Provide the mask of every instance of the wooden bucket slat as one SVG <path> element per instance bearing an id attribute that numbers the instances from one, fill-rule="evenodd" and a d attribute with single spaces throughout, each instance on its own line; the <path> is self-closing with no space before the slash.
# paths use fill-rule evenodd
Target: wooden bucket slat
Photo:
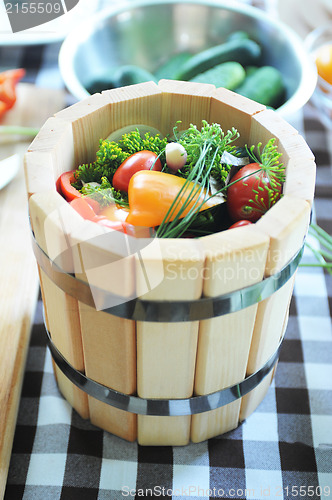
<path id="1" fill-rule="evenodd" d="M 285 185 L 283 190 L 284 194 L 303 199 L 312 205 L 314 197 L 316 172 L 316 164 L 314 159 L 306 158 L 296 158 L 290 158 L 286 165 L 287 173 Z"/>
<path id="2" fill-rule="evenodd" d="M 50 177 L 54 184 L 55 190 L 55 182 L 61 174 L 74 168 L 74 146 L 72 128 L 72 124 L 68 122 L 55 117 L 51 117 L 44 124 L 37 135 L 28 148 L 27 159 L 30 158 L 28 174 L 34 175 L 33 162 L 36 154 L 44 154 L 46 159 L 49 153 L 52 161 L 53 173 Z M 47 175 L 42 167 L 39 174 L 43 177 Z"/>
<path id="3" fill-rule="evenodd" d="M 211 100 L 210 121 L 212 123 L 221 123 L 223 131 L 226 132 L 234 127 L 240 134 L 240 136 L 234 144 L 244 145 L 249 140 L 249 133 L 251 126 L 251 117 L 265 110 L 265 106 L 248 99 L 224 88 L 218 88 L 213 92 Z"/>
<path id="4" fill-rule="evenodd" d="M 35 151 L 33 152 L 27 152 L 24 157 L 24 162 L 25 180 L 28 197 L 35 193 L 42 192 L 47 192 L 51 190 L 55 190 L 54 173 L 54 164 L 52 160 L 52 156 L 50 152 Z"/>
<path id="5" fill-rule="evenodd" d="M 252 118 L 249 139 L 249 145 L 257 144 L 261 142 L 263 146 L 272 138 L 275 137 L 277 146 L 279 152 L 280 143 L 282 139 L 290 139 L 290 137 L 298 135 L 298 131 L 294 127 L 284 120 L 276 113 L 271 110 L 267 109 L 255 114 Z M 281 163 L 284 160 L 280 158 Z"/>
<path id="6" fill-rule="evenodd" d="M 256 224 L 257 229 L 270 237 L 270 245 L 265 272 L 265 276 L 270 276 L 279 272 L 287 263 L 301 248 L 307 231 L 310 217 L 310 204 L 304 200 L 285 195 L 282 199 L 269 210 Z M 257 317 L 254 329 L 251 349 L 248 362 L 247 374 L 251 374 L 262 366 L 276 350 L 282 336 L 294 282 L 294 278 L 288 281 L 283 287 L 258 305 Z M 242 399 L 240 418 L 242 420 L 249 416 L 249 412 L 259 404 L 264 397 L 267 386 L 262 383 Z"/>
<path id="7" fill-rule="evenodd" d="M 182 398 L 192 396 L 197 340 L 198 322 L 184 323 L 159 323 L 137 322 L 137 370 L 138 392 L 139 397 Z M 173 244 L 162 239 L 159 243 L 162 254 L 161 260 L 156 258 L 154 251 L 147 249 L 141 253 L 140 259 L 144 261 L 145 272 L 152 276 L 155 272 L 156 267 L 162 263 L 165 275 L 160 284 L 144 295 L 151 300 L 165 300 L 185 297 L 189 299 L 200 297 L 202 278 L 198 275 L 193 287 L 193 279 L 181 279 L 181 269 L 186 268 L 197 272 L 203 264 L 203 257 L 195 255 L 195 247 L 190 243 L 177 240 Z M 172 128 L 180 118 L 179 130 L 189 127 L 192 122 L 199 128 L 203 119 L 209 120 L 210 97 L 215 87 L 211 85 L 165 80 L 161 80 L 158 85 L 162 93 L 162 109 L 159 128 L 163 134 L 172 134 Z M 191 416 L 169 417 L 142 416 L 138 415 L 138 443 L 148 445 L 183 445 L 189 443 Z M 139 296 L 146 290 L 146 284 L 142 278 L 142 271 L 136 258 L 137 292 Z M 192 247 L 192 255 L 188 254 L 187 247 Z M 180 254 L 188 255 L 181 261 Z M 174 246 L 174 255 L 169 254 Z M 180 365 L 176 360 L 182 360 Z"/>
<path id="8" fill-rule="evenodd" d="M 87 305 L 79 302 L 79 311 L 85 363 L 85 372 L 88 377 L 110 388 L 128 394 L 136 393 L 136 341 L 135 322 L 117 317 L 99 310 L 98 300 L 95 295 L 96 309 Z M 114 294 L 120 294 L 125 300 L 133 294 L 135 288 L 134 271 L 134 259 L 132 255 L 128 256 L 125 242 L 120 242 L 118 246 L 113 243 L 113 237 L 124 236 L 117 231 L 113 231 L 93 222 L 82 220 L 69 236 L 71 245 L 76 248 L 74 265 L 76 277 L 88 283 L 93 286 Z M 136 415 L 112 407 L 88 395 L 90 418 L 92 423 L 129 441 L 135 441 L 137 434 Z"/>
<path id="9" fill-rule="evenodd" d="M 161 91 L 153 81 L 105 91 L 102 94 L 110 104 L 109 125 L 110 129 L 108 133 L 115 131 L 129 125 L 143 124 L 151 126 L 161 131 Z"/>
<path id="10" fill-rule="evenodd" d="M 312 205 L 314 196 L 316 173 L 315 157 L 302 135 L 298 134 L 299 135 L 284 136 L 280 138 L 278 150 L 282 155 L 280 161 L 283 161 L 286 167 L 286 181 L 283 189 L 283 193 L 298 198 L 304 199 Z"/>
<path id="11" fill-rule="evenodd" d="M 187 82 L 168 80 L 159 80 L 158 86 L 163 93 L 162 100 L 162 113 L 161 117 L 162 131 L 164 134 L 168 133 L 172 136 L 172 130 L 178 120 L 182 121 L 177 125 L 179 131 L 186 129 L 192 124 L 196 125 L 199 130 L 201 126 L 202 119 L 209 121 L 211 95 L 215 91 L 215 86 L 210 84 L 204 84 L 193 82 Z"/>
<path id="12" fill-rule="evenodd" d="M 55 114 L 55 117 L 61 120 L 72 124 L 72 128 L 74 152 L 74 168 L 80 164 L 93 162 L 96 158 L 95 152 L 98 150 L 100 138 L 107 137 L 109 133 L 110 126 L 109 121 L 109 103 L 106 97 L 100 94 L 96 94 L 69 107 Z"/>
<path id="13" fill-rule="evenodd" d="M 242 381 L 245 377 L 245 369 L 247 362 L 257 307 L 256 304 L 245 309 L 218 317 L 200 322 L 198 347 L 195 378 L 195 394 L 199 395 L 211 393 Z M 264 272 L 269 242 L 269 238 L 257 231 L 254 225 L 230 230 L 202 238 L 206 257 L 204 273 L 203 295 L 212 297 L 230 292 L 261 281 Z M 241 399 L 221 408 L 193 416 L 192 421 L 191 439 L 195 442 L 199 442 L 235 428 L 238 424 Z"/>
<path id="14" fill-rule="evenodd" d="M 137 321 L 137 391 L 139 396 L 145 398 L 186 398 L 191 396 L 193 392 L 198 326 L 198 322 L 176 322 L 172 323 L 154 322 L 143 322 Z M 147 276 L 158 276 L 159 283 L 154 283 L 154 287 L 145 293 L 146 285 L 142 272 L 137 263 L 137 295 L 150 300 L 181 300 L 185 298 L 189 300 L 198 299 L 202 292 L 202 275 L 204 260 L 203 254 L 197 241 L 181 239 L 162 239 L 154 241 L 159 247 L 159 252 L 155 245 L 148 246 L 141 251 L 140 261 L 144 263 L 144 269 Z M 191 416 L 164 417 L 146 416 L 138 415 L 138 443 L 145 445 L 183 445 L 189 443 Z"/>
<path id="15" fill-rule="evenodd" d="M 51 281 L 40 267 L 41 288 L 45 312 L 46 324 L 58 349 L 77 370 L 84 371 L 84 362 L 77 300 L 64 292 Z M 54 258 L 68 248 L 68 233 L 71 229 L 70 225 L 76 225 L 78 215 L 56 191 L 52 190 L 48 192 L 36 193 L 30 197 L 29 209 L 35 236 L 39 245 L 50 257 Z M 56 369 L 59 386 L 64 396 L 83 418 L 89 418 L 87 395 L 75 386 Z M 58 263 L 64 268 L 70 268 L 72 264 L 70 256 L 68 261 Z"/>

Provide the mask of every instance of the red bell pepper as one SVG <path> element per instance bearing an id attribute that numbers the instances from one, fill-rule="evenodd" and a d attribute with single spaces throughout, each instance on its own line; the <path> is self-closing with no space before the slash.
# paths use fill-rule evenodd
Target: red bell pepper
<path id="1" fill-rule="evenodd" d="M 8 70 L 0 73 L 0 116 L 13 107 L 16 101 L 16 86 L 18 82 L 25 76 L 25 70 L 21 68 L 19 69 Z"/>

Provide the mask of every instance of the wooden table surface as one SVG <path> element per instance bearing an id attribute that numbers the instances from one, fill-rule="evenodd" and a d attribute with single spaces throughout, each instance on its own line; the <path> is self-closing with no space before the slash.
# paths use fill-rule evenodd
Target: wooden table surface
<path id="1" fill-rule="evenodd" d="M 30 330 L 39 290 L 38 274 L 30 240 L 30 234 L 27 199 L 23 167 L 23 156 L 32 138 L 23 141 L 18 138 L 0 136 L 0 160 L 16 153 L 20 158 L 20 168 L 14 180 L 0 191 L 0 233 L 1 237 L 0 252 L 0 499 L 3 498 L 10 458 L 26 358 L 30 335 Z M 17 90 L 18 97 L 15 106 L 0 123 L 0 125 L 19 125 L 40 127 L 49 116 L 64 107 L 64 95 L 62 91 L 38 88 L 31 84 L 19 84 Z"/>

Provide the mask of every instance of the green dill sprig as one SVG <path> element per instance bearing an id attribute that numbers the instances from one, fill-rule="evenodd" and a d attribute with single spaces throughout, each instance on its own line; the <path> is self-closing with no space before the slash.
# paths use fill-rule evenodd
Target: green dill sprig
<path id="1" fill-rule="evenodd" d="M 132 131 L 123 135 L 121 139 L 117 142 L 104 139 L 99 141 L 99 148 L 96 154 L 96 159 L 93 163 L 79 165 L 75 172 L 75 182 L 73 185 L 77 189 L 81 190 L 84 183 L 94 182 L 101 183 L 104 176 L 111 183 L 116 170 L 130 155 L 143 150 L 148 150 L 162 156 L 164 153 L 167 142 L 167 138 L 161 139 L 158 133 L 153 137 L 147 131 L 142 138 L 137 127 Z"/>
<path id="2" fill-rule="evenodd" d="M 96 159 L 93 163 L 79 165 L 75 172 L 75 182 L 73 186 L 80 190 L 84 183 L 95 182 L 101 183 L 103 177 L 106 177 L 111 184 L 115 172 L 120 165 L 130 154 L 121 149 L 116 142 L 105 140 L 99 140 L 99 148 L 96 154 Z"/>
<path id="3" fill-rule="evenodd" d="M 256 147 L 254 145 L 249 148 L 246 146 L 247 151 L 249 158 L 259 165 L 260 171 L 264 171 L 264 176 L 256 175 L 256 178 L 258 182 L 257 189 L 252 188 L 253 194 L 253 198 L 249 199 L 250 206 L 257 209 L 263 214 L 272 207 L 281 196 L 282 187 L 286 178 L 284 165 L 278 161 L 282 154 L 278 151 L 275 138 L 271 138 L 263 148 L 261 151 L 262 145 L 261 141 Z M 263 191 L 268 193 L 268 199 L 267 203 L 262 195 Z M 255 154 L 255 148 L 257 150 L 257 154 Z"/>
<path id="4" fill-rule="evenodd" d="M 116 190 L 114 188 L 106 177 L 102 177 L 100 185 L 96 185 L 91 183 L 85 183 L 81 189 L 81 193 L 84 195 L 94 199 L 99 203 L 101 209 L 106 207 L 111 204 L 114 203 L 120 204 L 122 206 L 128 206 L 128 198 L 126 194 Z"/>
<path id="5" fill-rule="evenodd" d="M 152 136 L 149 132 L 146 132 L 142 138 L 139 131 L 137 127 L 136 129 L 128 133 L 124 134 L 118 142 L 119 147 L 124 151 L 130 154 L 140 151 L 145 150 L 151 151 L 158 155 L 164 152 L 167 142 L 167 138 L 161 138 L 159 133 Z"/>
<path id="6" fill-rule="evenodd" d="M 173 128 L 174 136 L 179 143 L 183 145 L 187 152 L 187 160 L 185 165 L 179 172 L 186 180 L 173 202 L 156 232 L 156 237 L 171 238 L 176 238 L 185 233 L 193 222 L 206 202 L 221 192 L 226 189 L 226 180 L 230 169 L 229 165 L 222 165 L 221 158 L 224 151 L 234 152 L 235 148 L 232 144 L 239 136 L 238 131 L 234 128 L 225 134 L 218 123 L 209 124 L 203 119 L 201 131 L 196 126 L 191 124 L 189 128 L 178 136 L 177 125 Z M 217 179 L 222 187 L 212 196 L 209 192 L 209 184 L 211 175 Z M 190 207 L 187 214 L 182 214 Z"/>
<path id="7" fill-rule="evenodd" d="M 188 177 L 191 171 L 194 167 L 201 153 L 203 145 L 207 143 L 208 147 L 205 153 L 205 169 L 210 169 L 210 175 L 221 185 L 225 185 L 226 180 L 231 166 L 222 163 L 221 158 L 224 151 L 233 153 L 237 150 L 232 143 L 239 137 L 239 133 L 234 127 L 225 134 L 220 125 L 216 123 L 208 124 L 206 120 L 202 120 L 202 126 L 200 131 L 196 125 L 191 124 L 189 128 L 178 136 L 177 125 L 173 129 L 175 138 L 187 150 L 187 160 L 185 165 L 181 170 L 180 174 L 184 177 Z"/>

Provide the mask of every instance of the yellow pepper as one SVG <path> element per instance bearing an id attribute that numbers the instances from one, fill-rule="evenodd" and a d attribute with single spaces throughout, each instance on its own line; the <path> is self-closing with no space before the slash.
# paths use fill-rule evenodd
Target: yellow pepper
<path id="1" fill-rule="evenodd" d="M 186 179 L 167 173 L 149 170 L 136 172 L 130 180 L 128 189 L 129 209 L 129 213 L 126 220 L 127 223 L 138 226 L 155 227 L 160 225 L 178 194 L 186 182 Z M 184 189 L 172 214 L 167 220 L 172 220 L 176 217 L 183 217 L 190 211 L 196 202 L 195 209 L 204 210 L 217 204 L 216 200 L 212 197 L 204 203 L 204 200 L 207 195 L 206 191 L 202 192 L 199 189 L 199 185 L 195 185 L 191 182 L 187 182 L 187 186 Z M 187 200 L 189 196 L 192 198 L 181 214 L 177 215 Z M 194 188 L 193 194 L 190 191 Z"/>

